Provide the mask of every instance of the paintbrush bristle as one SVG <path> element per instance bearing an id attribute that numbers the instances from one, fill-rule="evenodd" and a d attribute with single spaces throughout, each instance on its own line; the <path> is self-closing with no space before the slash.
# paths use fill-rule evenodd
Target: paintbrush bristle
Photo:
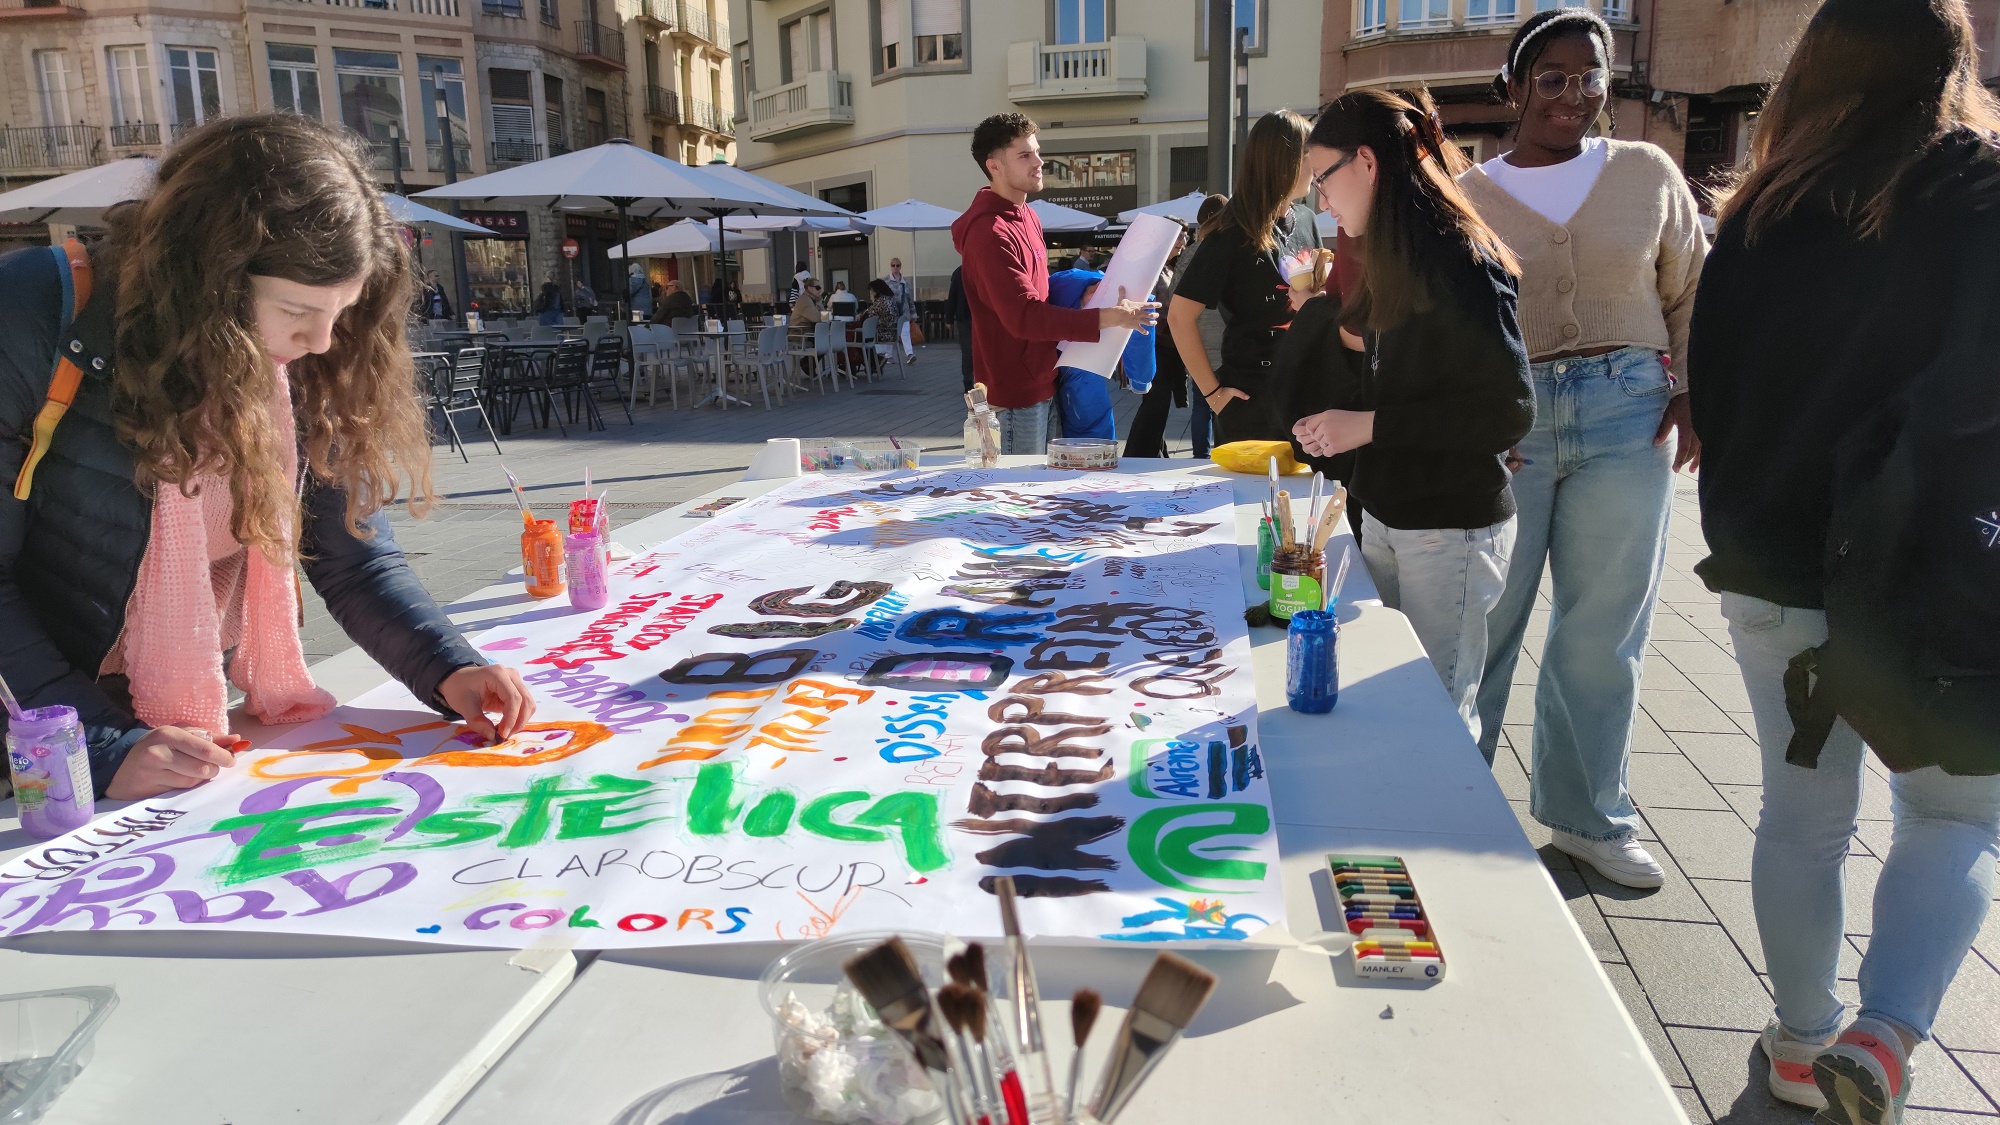
<path id="1" fill-rule="evenodd" d="M 964 1002 L 965 1008 L 966 1030 L 970 1032 L 975 1042 L 980 1044 L 984 1043 L 989 1024 L 988 1017 L 988 999 L 985 993 L 977 990 L 969 990 Z"/>
<path id="2" fill-rule="evenodd" d="M 1087 988 L 1078 990 L 1073 996 L 1070 1016 L 1074 1042 L 1079 1052 L 1087 1040 L 1102 1008 L 1102 997 L 1097 991 Z"/>
<path id="3" fill-rule="evenodd" d="M 1216 975 L 1173 953 L 1160 953 L 1149 971 L 1132 1005 L 1133 1011 L 1145 1011 L 1180 1029 L 1185 1029 L 1206 1002 L 1218 982 Z"/>
<path id="4" fill-rule="evenodd" d="M 968 960 L 964 952 L 960 952 L 949 957 L 946 962 L 946 969 L 953 983 L 969 987 L 972 982 L 970 967 Z"/>
<path id="5" fill-rule="evenodd" d="M 994 888 L 999 904 L 1004 936 L 1011 938 L 1018 937 L 1021 933 L 1017 912 L 1015 880 L 1011 875 L 1002 875 L 995 879 Z"/>
<path id="6" fill-rule="evenodd" d="M 868 1003 L 879 1013 L 925 988 L 913 957 L 899 937 L 891 937 L 879 945 L 848 960 L 843 967 L 845 974 Z"/>
<path id="7" fill-rule="evenodd" d="M 937 994 L 937 1007 L 954 1033 L 963 1033 L 969 1029 L 971 1002 L 978 994 L 968 986 L 957 982 L 942 985 Z"/>
<path id="8" fill-rule="evenodd" d="M 969 977 L 968 983 L 982 993 L 990 992 L 984 947 L 979 943 L 970 943 L 962 953 L 966 961 Z"/>

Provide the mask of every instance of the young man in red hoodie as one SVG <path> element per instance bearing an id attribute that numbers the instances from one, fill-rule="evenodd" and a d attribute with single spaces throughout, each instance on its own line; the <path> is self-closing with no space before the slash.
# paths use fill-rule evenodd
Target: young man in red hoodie
<path id="1" fill-rule="evenodd" d="M 1040 454 L 1051 436 L 1059 340 L 1096 341 L 1102 329 L 1123 327 L 1146 333 L 1157 320 L 1159 304 L 1127 300 L 1122 289 L 1117 305 L 1095 310 L 1062 308 L 1048 303 L 1047 251 L 1038 217 L 1027 206 L 1027 196 L 1044 185 L 1036 123 L 1019 113 L 989 116 L 975 130 L 970 150 L 989 181 L 952 228 L 954 243 L 962 258 L 963 282 L 972 309 L 975 364 L 984 377 L 1000 428 L 1003 454 Z"/>

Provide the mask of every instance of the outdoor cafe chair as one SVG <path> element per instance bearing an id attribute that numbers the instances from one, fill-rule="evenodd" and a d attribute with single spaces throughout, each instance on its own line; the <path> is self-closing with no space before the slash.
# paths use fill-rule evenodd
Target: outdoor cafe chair
<path id="1" fill-rule="evenodd" d="M 469 411 L 477 413 L 498 454 L 502 452 L 495 430 L 486 412 L 482 399 L 484 380 L 484 348 L 463 348 L 447 362 L 441 361 L 432 365 L 428 381 L 430 390 L 427 405 L 443 417 L 451 448 L 459 452 L 464 462 L 469 463 L 469 457 L 452 415 Z"/>
<path id="2" fill-rule="evenodd" d="M 545 427 L 552 416 L 560 432 L 566 437 L 566 429 L 554 402 L 553 359 L 569 342 L 556 344 L 546 352 L 536 352 L 518 348 L 498 349 L 499 360 L 494 367 L 493 398 L 504 401 L 503 426 L 508 433 L 523 401 L 529 405 L 531 421 L 539 428 Z M 575 343 L 578 356 L 584 355 L 585 346 L 579 341 Z"/>
<path id="3" fill-rule="evenodd" d="M 637 424 L 620 392 L 620 377 L 625 358 L 625 339 L 617 333 L 606 333 L 592 344 L 585 382 L 581 395 L 598 428 L 606 428 L 596 405 L 596 392 L 608 388 L 627 416 L 628 424 Z"/>

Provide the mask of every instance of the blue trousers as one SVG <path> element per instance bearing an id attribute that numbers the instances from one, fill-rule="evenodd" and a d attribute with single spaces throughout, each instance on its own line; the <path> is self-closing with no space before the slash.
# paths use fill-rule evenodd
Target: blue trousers
<path id="1" fill-rule="evenodd" d="M 1074 438 L 1089 437 L 1116 440 L 1116 429 L 1110 391 L 1111 381 L 1092 372 L 1069 368 L 1059 368 L 1057 374 L 1062 436 Z"/>

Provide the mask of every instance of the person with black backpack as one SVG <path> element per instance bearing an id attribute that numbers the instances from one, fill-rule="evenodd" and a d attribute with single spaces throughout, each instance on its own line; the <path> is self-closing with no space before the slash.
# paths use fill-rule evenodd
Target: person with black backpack
<path id="1" fill-rule="evenodd" d="M 1720 597 L 1762 745 L 1763 793 L 1752 864 L 1752 898 L 1777 1010 L 1761 1040 L 1775 1097 L 1824 1110 L 1818 1121 L 1854 1125 L 1900 1122 L 1910 1089 L 1909 1053 L 1928 1036 L 1942 999 L 1990 908 L 2000 836 L 2000 351 L 2000 105 L 1984 88 L 1964 0 L 1829 0 L 1814 17 L 1760 117 L 1750 169 L 1726 204 L 1696 303 L 1690 339 L 1693 423 L 1704 452 L 1699 494 L 1709 555 L 1696 571 Z M 1874 894 L 1872 935 L 1860 968 L 1858 1017 L 1846 1023 L 1835 976 L 1845 937 L 1844 868 L 1861 801 L 1865 745 L 1892 771 L 1893 834 Z"/>

